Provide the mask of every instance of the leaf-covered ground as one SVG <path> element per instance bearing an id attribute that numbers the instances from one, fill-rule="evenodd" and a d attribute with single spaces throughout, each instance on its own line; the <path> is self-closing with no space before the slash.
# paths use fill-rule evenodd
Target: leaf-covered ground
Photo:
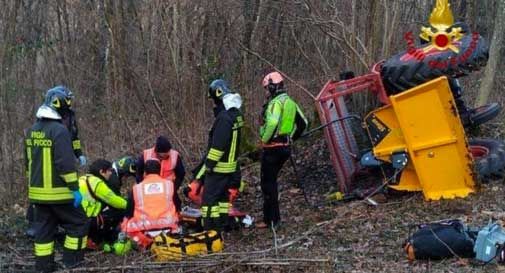
<path id="1" fill-rule="evenodd" d="M 497 179 L 482 186 L 478 193 L 463 199 L 445 200 L 433 202 L 425 202 L 419 192 L 399 195 L 390 195 L 377 206 L 372 206 L 362 201 L 326 205 L 318 208 L 306 205 L 301 191 L 297 187 L 292 168 L 288 161 L 281 173 L 280 185 L 283 226 L 275 232 L 268 230 L 246 229 L 225 234 L 225 252 L 199 258 L 169 263 L 156 263 L 149 253 L 131 252 L 125 258 L 99 252 L 87 252 L 85 264 L 75 272 L 505 272 L 505 267 L 493 263 L 483 266 L 472 260 L 452 259 L 428 262 L 424 261 L 408 262 L 401 247 L 413 225 L 437 220 L 458 218 L 473 226 L 483 226 L 492 218 L 498 219 L 505 218 L 505 196 L 504 181 Z M 22 235 L 25 227 L 23 206 L 18 205 L 3 209 L 0 224 L 0 272 L 29 272 L 33 267 L 32 243 Z M 320 203 L 324 200 L 323 194 L 336 188 L 336 182 L 324 140 L 316 136 L 299 145 L 296 160 L 300 177 L 307 186 L 307 193 L 312 203 Z M 259 186 L 259 163 L 251 163 L 244 168 L 244 177 L 250 182 L 247 192 L 238 205 L 257 218 L 261 218 L 261 192 Z M 487 132 L 496 132 L 497 128 L 490 128 Z M 57 260 L 62 259 L 58 251 Z"/>

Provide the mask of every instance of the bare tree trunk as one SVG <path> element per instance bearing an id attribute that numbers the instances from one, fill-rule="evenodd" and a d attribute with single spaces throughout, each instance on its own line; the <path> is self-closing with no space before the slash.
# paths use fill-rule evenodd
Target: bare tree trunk
<path id="1" fill-rule="evenodd" d="M 2 158 L 1 170 L 6 179 L 4 182 L 13 181 L 14 177 L 12 175 L 11 169 L 12 161 L 5 160 L 10 157 L 11 151 L 11 142 L 10 137 L 12 137 L 11 130 L 11 122 L 9 118 L 9 102 L 8 75 L 12 74 L 13 62 L 13 58 L 14 52 L 10 49 L 14 48 L 14 38 L 17 24 L 16 19 L 19 9 L 20 1 L 15 1 L 10 11 L 8 7 L 3 7 L 8 10 L 5 17 L 7 22 L 4 27 L 4 31 L 2 35 L 4 39 L 0 54 L 0 114 L 3 118 L 1 123 L 0 142 L 0 158 Z M 13 183 L 6 183 L 0 187 L 2 188 L 1 192 L 3 197 L 3 192 L 10 193 L 11 185 Z"/>
<path id="2" fill-rule="evenodd" d="M 378 52 L 380 42 L 381 36 L 381 29 L 382 25 L 380 23 L 380 16 L 384 16 L 384 13 L 387 13 L 387 11 L 381 14 L 381 5 L 379 1 L 371 1 L 370 5 L 369 18 L 371 18 L 371 22 L 368 32 L 364 32 L 368 34 L 367 45 L 370 54 L 368 55 L 367 62 L 369 65 L 373 64 L 377 59 Z"/>
<path id="3" fill-rule="evenodd" d="M 490 49 L 489 60 L 485 70 L 484 77 L 480 89 L 479 96 L 477 102 L 477 106 L 483 105 L 487 103 L 489 97 L 492 90 L 494 81 L 495 73 L 501 57 L 500 52 L 503 45 L 503 41 L 505 28 L 504 26 L 505 22 L 505 0 L 498 0 L 498 8 L 496 12 L 495 23 L 493 37 L 491 43 Z"/>
<path id="4" fill-rule="evenodd" d="M 171 58 L 172 60 L 177 82 L 180 83 L 181 81 L 181 74 L 183 69 L 181 65 L 180 58 L 180 49 L 181 51 L 180 39 L 181 39 L 180 35 L 181 29 L 180 31 L 181 11 L 180 2 L 176 1 L 171 7 L 172 11 L 172 25 L 166 27 L 171 29 L 171 34 L 169 37 L 167 34 L 167 42 L 170 48 Z M 172 104 L 175 105 L 175 103 Z"/>
<path id="5" fill-rule="evenodd" d="M 476 25 L 476 1 L 474 0 L 466 0 L 466 9 L 465 20 L 471 29 L 475 29 Z"/>
<path id="6" fill-rule="evenodd" d="M 57 16 L 58 30 L 59 40 L 60 42 L 58 43 L 59 47 L 58 50 L 59 58 L 61 62 L 63 68 L 64 76 L 65 76 L 69 75 L 69 71 L 67 62 L 66 61 L 65 50 L 66 46 L 70 46 L 70 37 L 67 37 L 67 39 L 65 42 L 63 31 L 62 17 L 63 17 L 62 13 L 67 13 L 66 8 L 65 1 L 58 1 L 56 8 Z M 66 79 L 61 79 L 63 84 L 69 84 L 64 80 Z M 70 33 L 67 31 L 67 35 Z M 68 30 L 68 26 L 67 24 L 67 29 Z M 66 23 L 68 24 L 68 21 Z"/>
<path id="7" fill-rule="evenodd" d="M 257 28 L 257 22 L 258 12 L 261 1 L 259 0 L 246 0 L 242 5 L 242 12 L 244 16 L 244 33 L 242 37 L 242 44 L 246 47 L 252 49 L 252 38 L 256 28 Z M 251 67 L 250 63 L 251 59 L 249 54 L 245 51 L 241 51 L 241 75 L 240 82 L 247 82 L 251 80 L 252 73 L 251 73 L 249 68 Z"/>
<path id="8" fill-rule="evenodd" d="M 398 31 L 398 25 L 399 23 L 401 10 L 400 9 L 400 0 L 394 0 L 392 1 L 388 0 L 384 0 L 383 2 L 385 10 L 384 32 L 383 36 L 382 53 L 381 58 L 388 58 L 391 53 L 391 46 L 394 36 Z M 390 15 L 393 18 L 389 18 Z"/>
<path id="9" fill-rule="evenodd" d="M 350 47 L 356 48 L 357 47 L 357 43 L 356 39 L 357 35 L 356 36 L 357 31 L 356 26 L 357 14 L 357 5 L 356 0 L 352 0 L 351 3 L 351 16 L 350 37 Z M 358 64 L 357 66 L 358 61 L 356 54 L 352 54 L 351 61 L 352 71 L 357 71 Z"/>

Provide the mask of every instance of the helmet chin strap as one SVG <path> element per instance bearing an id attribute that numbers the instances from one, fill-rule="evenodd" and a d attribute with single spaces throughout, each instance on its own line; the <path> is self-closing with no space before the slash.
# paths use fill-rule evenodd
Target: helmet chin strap
<path id="1" fill-rule="evenodd" d="M 55 110 L 50 107 L 46 105 L 41 105 L 38 109 L 36 115 L 37 118 L 45 118 L 58 120 L 62 119 L 61 115 Z"/>
<path id="2" fill-rule="evenodd" d="M 283 86 L 282 82 L 278 84 L 275 84 L 270 81 L 270 82 L 267 86 L 267 88 L 270 93 L 270 97 L 272 97 L 278 94 L 280 90 L 284 89 L 283 88 Z"/>
<path id="3" fill-rule="evenodd" d="M 214 114 L 215 118 L 222 110 L 226 110 L 225 109 L 223 102 L 219 100 L 219 102 L 218 104 L 215 100 L 215 107 L 213 109 Z"/>
<path id="4" fill-rule="evenodd" d="M 272 98 L 278 95 L 282 89 L 277 88 L 275 89 L 269 89 L 270 94 L 269 98 Z"/>
<path id="5" fill-rule="evenodd" d="M 214 97 L 212 98 L 215 106 L 218 106 L 223 104 L 222 100 L 216 97 Z"/>

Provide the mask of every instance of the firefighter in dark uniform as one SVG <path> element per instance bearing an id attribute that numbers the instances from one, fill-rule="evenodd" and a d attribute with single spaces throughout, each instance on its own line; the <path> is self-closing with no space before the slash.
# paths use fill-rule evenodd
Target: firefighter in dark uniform
<path id="1" fill-rule="evenodd" d="M 236 178 L 240 176 L 240 170 L 237 160 L 239 152 L 241 129 L 243 126 L 243 117 L 240 110 L 241 104 L 241 100 L 240 95 L 231 92 L 225 81 L 219 79 L 214 81 L 210 84 L 209 91 L 209 97 L 213 99 L 215 105 L 214 110 L 215 120 L 209 134 L 208 148 L 205 162 L 200 170 L 196 175 L 196 179 L 201 179 L 205 174 L 205 189 L 203 193 L 201 210 L 202 216 L 202 224 L 204 230 L 211 230 L 222 231 L 226 224 L 228 217 L 228 211 L 230 207 L 228 196 L 228 189 L 231 187 L 239 188 L 240 180 Z"/>
<path id="2" fill-rule="evenodd" d="M 34 221 L 38 226 L 35 232 L 34 249 L 36 271 L 51 272 L 54 268 L 54 234 L 60 224 L 65 230 L 66 234 L 63 247 L 63 262 L 65 267 L 69 268 L 77 266 L 84 259 L 84 254 L 82 250 L 86 245 L 86 237 L 88 229 L 88 222 L 85 214 L 80 205 L 82 198 L 78 187 L 76 167 L 70 133 L 62 123 L 62 117 L 69 112 L 69 101 L 67 95 L 61 91 L 54 91 L 45 99 L 44 104 L 40 106 L 37 112 L 37 121 L 27 132 L 25 141 L 26 155 L 26 168 L 29 181 L 29 202 L 34 205 Z"/>
<path id="3" fill-rule="evenodd" d="M 63 92 L 66 96 L 65 100 L 68 104 L 68 110 L 63 113 L 61 119 L 63 123 L 70 133 L 72 142 L 72 147 L 76 158 L 81 167 L 87 164 L 87 160 L 86 156 L 82 152 L 81 142 L 78 135 L 78 130 L 76 118 L 74 110 L 71 108 L 74 96 L 70 89 L 64 86 L 60 85 L 54 87 L 50 89 L 46 92 L 45 99 L 47 99 L 55 93 L 59 93 Z M 26 233 L 29 237 L 33 237 L 35 233 L 37 227 L 36 223 L 33 223 L 33 205 L 29 205 L 27 212 L 27 219 L 29 223 L 28 225 L 29 227 Z"/>

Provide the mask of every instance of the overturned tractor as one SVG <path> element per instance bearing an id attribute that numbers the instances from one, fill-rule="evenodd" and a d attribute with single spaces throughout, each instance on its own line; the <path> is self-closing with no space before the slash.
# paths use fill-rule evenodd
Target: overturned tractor
<path id="1" fill-rule="evenodd" d="M 481 36 L 471 32 L 464 23 L 454 23 L 448 1 L 438 1 L 430 17 L 430 26 L 422 28 L 421 37 L 423 44 L 417 47 L 409 42 L 409 49 L 373 66 L 369 74 L 355 77 L 350 73 L 343 73 L 340 81 L 328 81 L 315 100 L 322 124 L 330 124 L 324 131 L 341 193 L 350 194 L 365 186 L 361 178 L 373 176 L 380 178 L 382 186 L 401 191 L 422 191 L 426 200 L 450 199 L 457 197 L 465 197 L 476 190 L 477 183 L 493 176 L 501 176 L 505 168 L 505 145 L 503 141 L 492 139 L 467 139 L 465 129 L 477 126 L 496 117 L 502 108 L 495 103 L 472 109 L 467 108 L 461 97 L 461 87 L 456 79 L 484 67 L 488 58 L 488 46 Z M 363 109 L 363 101 L 372 106 L 359 113 L 354 109 Z"/>

